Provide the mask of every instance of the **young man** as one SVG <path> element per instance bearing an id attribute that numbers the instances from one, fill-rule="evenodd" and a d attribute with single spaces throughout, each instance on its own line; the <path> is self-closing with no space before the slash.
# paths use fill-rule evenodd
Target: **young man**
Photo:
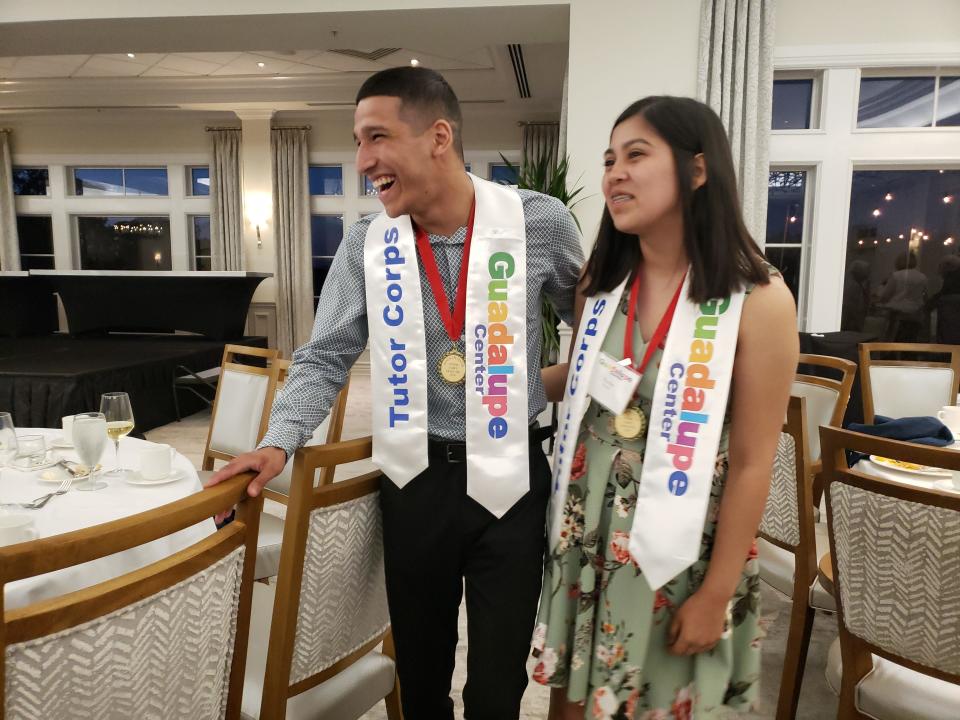
<path id="1" fill-rule="evenodd" d="M 469 637 L 468 678 L 464 693 L 465 716 L 471 720 L 516 719 L 527 680 L 525 666 L 540 590 L 550 472 L 532 423 L 546 405 L 538 362 L 541 354 L 540 297 L 546 292 L 569 323 L 583 255 L 574 223 L 565 206 L 551 197 L 492 184 L 465 173 L 461 140 L 462 120 L 457 98 L 441 75 L 425 68 L 403 67 L 377 72 L 358 92 L 354 127 L 358 168 L 377 188 L 385 213 L 354 223 L 337 252 L 321 296 L 311 340 L 295 352 L 289 380 L 274 405 L 267 434 L 256 451 L 238 457 L 213 477 L 214 483 L 248 469 L 260 471 L 248 490 L 255 496 L 322 421 L 355 360 L 370 339 L 374 460 L 386 475 L 381 488 L 387 590 L 404 714 L 410 720 L 453 719 L 453 704 L 449 696 L 457 638 L 458 612 L 465 581 Z"/>

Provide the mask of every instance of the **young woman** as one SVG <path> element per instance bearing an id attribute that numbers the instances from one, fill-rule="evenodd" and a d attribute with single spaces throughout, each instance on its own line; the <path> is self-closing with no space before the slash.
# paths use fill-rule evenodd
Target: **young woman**
<path id="1" fill-rule="evenodd" d="M 606 204 L 597 239 L 579 287 L 576 340 L 568 377 L 553 375 L 550 392 L 577 420 L 577 389 L 587 387 L 591 395 L 581 402 L 582 420 L 568 429 L 568 446 L 555 457 L 555 510 L 534 644 L 536 681 L 552 686 L 550 720 L 601 718 L 653 720 L 708 718 L 720 709 L 748 709 L 756 699 L 760 667 L 759 582 L 754 540 L 768 492 L 770 474 L 798 356 L 796 309 L 791 293 L 748 234 L 741 217 L 731 153 L 720 119 L 706 106 L 689 98 L 649 97 L 630 105 L 616 120 L 604 159 L 603 191 Z M 597 376 L 612 372 L 598 360 L 603 354 L 642 375 L 634 390 L 610 381 L 625 411 L 596 387 Z M 687 567 L 663 579 L 675 549 L 684 542 L 693 549 Z M 718 326 L 716 314 L 738 309 Z M 670 536 L 686 522 L 680 541 Z M 660 479 L 670 494 L 657 493 Z"/>

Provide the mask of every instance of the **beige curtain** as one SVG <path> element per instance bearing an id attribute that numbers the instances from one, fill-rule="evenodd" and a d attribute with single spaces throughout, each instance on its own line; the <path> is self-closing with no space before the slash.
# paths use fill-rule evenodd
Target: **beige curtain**
<path id="1" fill-rule="evenodd" d="M 764 240 L 767 202 L 769 138 L 772 103 L 774 19 L 775 9 L 774 0 L 701 0 L 700 49 L 698 80 L 698 98 L 712 107 L 722 119 L 728 134 L 737 171 L 744 218 L 748 229 L 762 247 Z"/>
<path id="2" fill-rule="evenodd" d="M 243 243 L 243 212 L 241 196 L 240 152 L 241 134 L 240 128 L 211 130 L 213 144 L 212 161 L 210 165 L 211 245 L 211 264 L 213 270 L 244 270 Z"/>
<path id="3" fill-rule="evenodd" d="M 521 148 L 522 164 L 526 166 L 536 162 L 547 154 L 551 160 L 549 167 L 550 172 L 555 168 L 558 154 L 560 126 L 559 122 L 545 122 L 543 123 L 524 123 L 522 130 L 522 144 Z"/>
<path id="4" fill-rule="evenodd" d="M 277 260 L 277 318 L 278 346 L 283 356 L 290 357 L 294 350 L 309 339 L 313 322 L 313 288 L 308 169 L 307 129 L 302 128 L 282 128 L 271 130 L 272 165 L 272 182 L 275 189 L 273 210 Z"/>
<path id="5" fill-rule="evenodd" d="M 0 270 L 11 271 L 20 270 L 20 256 L 17 231 L 12 176 L 12 156 L 9 139 L 10 135 L 9 131 L 0 130 Z"/>

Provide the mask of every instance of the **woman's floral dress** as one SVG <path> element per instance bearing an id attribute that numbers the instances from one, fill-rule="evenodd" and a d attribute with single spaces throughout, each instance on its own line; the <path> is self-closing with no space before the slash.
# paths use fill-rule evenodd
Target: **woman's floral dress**
<path id="1" fill-rule="evenodd" d="M 548 555 L 533 649 L 538 659 L 533 678 L 540 683 L 566 689 L 568 700 L 586 703 L 585 717 L 621 720 L 682 720 L 718 717 L 719 711 L 748 710 L 757 698 L 760 667 L 759 580 L 755 547 L 745 562 L 742 577 L 728 609 L 728 620 L 721 640 L 711 651 L 683 658 L 669 654 L 666 641 L 674 613 L 703 582 L 712 551 L 718 510 L 727 474 L 729 416 L 722 434 L 698 561 L 654 593 L 627 552 L 644 455 L 645 436 L 630 441 L 615 435 L 612 413 L 592 401 L 581 425 L 564 512 L 560 543 Z M 603 345 L 603 350 L 617 359 L 622 355 L 628 292 L 624 295 Z M 637 388 L 641 407 L 648 417 L 656 374 L 648 371 Z M 642 357 L 646 347 L 638 331 L 634 333 L 634 357 Z M 651 369 L 659 366 L 662 351 L 658 350 L 650 361 Z"/>

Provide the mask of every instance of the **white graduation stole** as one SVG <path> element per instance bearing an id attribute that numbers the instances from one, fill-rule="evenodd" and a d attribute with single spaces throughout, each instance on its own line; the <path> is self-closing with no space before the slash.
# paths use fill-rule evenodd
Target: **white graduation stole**
<path id="1" fill-rule="evenodd" d="M 466 376 L 465 391 L 468 494 L 499 518 L 529 489 L 529 453 L 526 339 L 526 238 L 522 202 L 516 191 L 470 175 L 475 191 L 475 216 L 467 278 L 465 333 Z M 383 212 L 370 223 L 365 240 L 364 261 L 371 362 L 373 461 L 400 488 L 427 467 L 427 401 L 428 373 L 437 371 L 427 366 L 419 266 L 413 229 L 409 216 L 390 218 Z"/>
<path id="2" fill-rule="evenodd" d="M 658 371 L 649 421 L 645 454 L 628 550 L 652 589 L 658 589 L 697 560 L 726 410 L 745 291 L 739 290 L 726 299 L 697 304 L 688 300 L 689 271 L 680 294 Z M 554 454 L 554 494 L 552 502 L 551 548 L 558 542 L 570 470 L 580 424 L 589 400 L 576 390 L 586 388 L 601 345 L 618 305 L 625 282 L 615 290 L 587 300 L 570 369 L 561 417 L 565 418 Z"/>

